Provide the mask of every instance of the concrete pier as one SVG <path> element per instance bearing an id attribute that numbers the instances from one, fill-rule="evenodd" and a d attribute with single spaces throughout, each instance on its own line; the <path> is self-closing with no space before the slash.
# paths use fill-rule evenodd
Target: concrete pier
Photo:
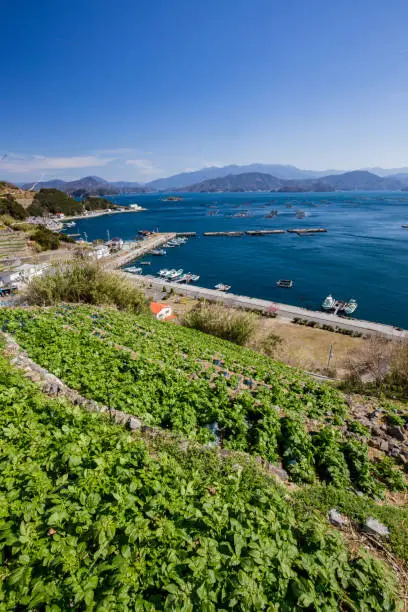
<path id="1" fill-rule="evenodd" d="M 162 233 L 158 234 L 152 234 L 144 240 L 137 243 L 134 248 L 124 251 L 120 251 L 103 261 L 103 266 L 107 269 L 113 270 L 119 268 L 137 258 L 161 246 L 176 236 L 176 233 Z"/>
<path id="2" fill-rule="evenodd" d="M 322 233 L 326 233 L 328 229 L 322 228 L 304 228 L 302 229 L 288 229 L 287 231 L 288 233 L 305 234 Z"/>
<path id="3" fill-rule="evenodd" d="M 248 230 L 244 233 L 250 236 L 261 236 L 275 234 L 285 234 L 285 230 L 276 229 L 272 230 Z"/>
<path id="4" fill-rule="evenodd" d="M 244 231 L 222 231 L 218 232 L 204 232 L 203 235 L 206 236 L 217 237 L 215 236 L 234 237 L 240 237 L 244 235 Z"/>

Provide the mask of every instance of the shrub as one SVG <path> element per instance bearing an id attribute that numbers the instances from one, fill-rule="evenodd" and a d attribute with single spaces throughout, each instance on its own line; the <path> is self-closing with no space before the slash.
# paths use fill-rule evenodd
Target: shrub
<path id="1" fill-rule="evenodd" d="M 282 338 L 272 332 L 271 332 L 261 339 L 260 348 L 263 353 L 270 357 L 273 357 L 275 353 L 277 348 L 282 342 Z"/>
<path id="2" fill-rule="evenodd" d="M 407 484 L 403 474 L 395 465 L 393 461 L 390 457 L 385 457 L 374 463 L 373 470 L 376 477 L 387 486 L 388 489 L 392 491 L 402 491 L 407 490 Z"/>
<path id="3" fill-rule="evenodd" d="M 251 336 L 255 331 L 257 323 L 257 319 L 255 315 L 228 308 L 218 304 L 209 304 L 207 301 L 199 304 L 185 315 L 183 323 L 187 327 L 196 329 L 208 334 L 231 341 L 239 345 L 245 345 Z"/>
<path id="4" fill-rule="evenodd" d="M 35 231 L 35 233 L 30 237 L 44 250 L 55 250 L 59 248 L 60 243 L 60 239 L 58 234 L 44 227 L 41 227 Z"/>
<path id="5" fill-rule="evenodd" d="M 98 263 L 77 260 L 68 264 L 58 264 L 52 267 L 45 276 L 34 278 L 28 285 L 26 297 L 28 303 L 39 305 L 53 305 L 61 302 L 84 303 L 99 305 L 114 305 L 120 309 L 138 313 L 147 311 L 147 303 L 144 295 L 131 284 L 114 273 L 104 271 Z"/>

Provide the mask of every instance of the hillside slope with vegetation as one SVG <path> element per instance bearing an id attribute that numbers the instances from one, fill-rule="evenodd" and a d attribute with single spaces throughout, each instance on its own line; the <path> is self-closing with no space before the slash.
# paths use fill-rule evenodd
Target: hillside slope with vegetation
<path id="1" fill-rule="evenodd" d="M 171 610 L 215 610 L 232 608 L 239 610 L 349 609 L 360 610 L 397 610 L 397 587 L 386 565 L 358 548 L 350 549 L 337 531 L 328 525 L 325 516 L 269 477 L 248 455 L 232 453 L 224 458 L 217 449 L 196 444 L 184 447 L 172 438 L 133 433 L 111 422 L 109 415 L 91 414 L 63 399 L 49 399 L 0 356 L 0 383 L 2 442 L 0 453 L 0 548 L 3 564 L 0 585 L 0 601 L 4 609 Z M 69 314 L 63 325 L 66 331 L 78 329 L 75 318 L 110 317 L 110 311 L 91 311 L 61 308 Z M 8 312 L 2 326 L 24 330 L 27 322 L 18 310 L 15 317 Z M 62 353 L 59 374 L 69 373 Z M 144 326 L 142 336 L 152 332 Z"/>
<path id="2" fill-rule="evenodd" d="M 0 328 L 6 349 L 0 349 L 0 393 L 2 432 L 0 451 L 0 547 L 4 567 L 0 584 L 0 609 L 42 609 L 46 603 L 54 609 L 125 610 L 217 610 L 232 607 L 238 610 L 348 609 L 357 610 L 395 610 L 407 593 L 408 536 L 407 477 L 408 451 L 408 409 L 402 403 L 345 396 L 333 385 L 323 384 L 300 371 L 243 346 L 255 323 L 253 314 L 203 306 L 185 317 L 186 327 L 158 321 L 148 314 L 145 296 L 128 281 L 91 263 L 80 260 L 54 268 L 51 274 L 30 282 L 24 301 L 42 306 L 0 309 Z"/>

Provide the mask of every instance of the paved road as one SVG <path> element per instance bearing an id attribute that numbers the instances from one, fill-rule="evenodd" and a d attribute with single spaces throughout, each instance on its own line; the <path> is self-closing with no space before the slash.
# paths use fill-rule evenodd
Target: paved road
<path id="1" fill-rule="evenodd" d="M 277 316 L 292 319 L 296 317 L 321 324 L 326 324 L 349 330 L 366 334 L 375 333 L 391 339 L 408 339 L 408 330 L 400 330 L 388 325 L 355 319 L 348 319 L 329 313 L 309 310 L 298 307 L 255 298 L 247 297 L 191 285 L 173 283 L 151 276 L 133 275 L 125 272 L 126 277 L 139 284 L 146 283 L 158 288 L 165 286 L 169 289 L 173 288 L 177 293 L 196 298 L 202 298 L 212 301 L 221 301 L 227 305 L 244 308 L 248 308 L 261 311 L 265 311 L 272 307 L 277 308 Z"/>

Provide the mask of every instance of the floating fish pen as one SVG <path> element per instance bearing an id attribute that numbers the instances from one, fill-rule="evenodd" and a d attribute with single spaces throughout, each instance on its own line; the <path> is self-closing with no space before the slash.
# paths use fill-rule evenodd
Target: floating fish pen
<path id="1" fill-rule="evenodd" d="M 285 234 L 285 230 L 278 229 L 275 229 L 271 230 L 248 230 L 244 233 L 250 236 L 261 236 L 275 234 Z"/>
<path id="2" fill-rule="evenodd" d="M 293 281 L 288 279 L 281 279 L 277 281 L 277 286 L 281 288 L 292 288 L 293 286 Z"/>
<path id="3" fill-rule="evenodd" d="M 296 228 L 294 229 L 288 229 L 287 231 L 288 233 L 305 234 L 326 233 L 328 229 L 322 228 L 306 228 L 302 229 L 300 228 Z"/>
<path id="4" fill-rule="evenodd" d="M 217 236 L 236 237 L 242 237 L 244 232 L 240 231 L 222 231 L 220 232 L 204 232 L 203 236 Z"/>

